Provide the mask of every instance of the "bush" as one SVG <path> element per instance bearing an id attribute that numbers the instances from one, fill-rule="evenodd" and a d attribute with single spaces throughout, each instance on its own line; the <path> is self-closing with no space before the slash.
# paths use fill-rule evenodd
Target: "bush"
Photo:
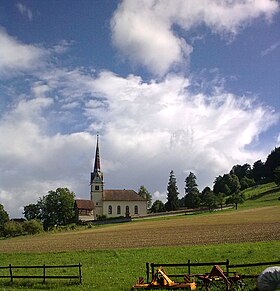
<path id="1" fill-rule="evenodd" d="M 28 234 L 36 234 L 42 232 L 43 232 L 43 227 L 42 223 L 37 220 L 28 220 L 30 221 L 25 221 L 22 226 L 23 226 L 24 231 Z"/>
<path id="2" fill-rule="evenodd" d="M 18 236 L 23 234 L 23 228 L 22 224 L 13 221 L 9 221 L 4 224 L 4 232 L 5 236 L 11 236 L 13 237 Z"/>

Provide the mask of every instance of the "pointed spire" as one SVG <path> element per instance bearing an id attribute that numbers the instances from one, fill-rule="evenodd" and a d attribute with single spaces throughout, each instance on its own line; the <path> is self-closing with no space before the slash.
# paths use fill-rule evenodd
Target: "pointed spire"
<path id="1" fill-rule="evenodd" d="M 100 161 L 99 146 L 99 135 L 97 132 L 97 139 L 96 152 L 95 156 L 94 169 L 94 173 L 96 173 L 100 172 Z"/>

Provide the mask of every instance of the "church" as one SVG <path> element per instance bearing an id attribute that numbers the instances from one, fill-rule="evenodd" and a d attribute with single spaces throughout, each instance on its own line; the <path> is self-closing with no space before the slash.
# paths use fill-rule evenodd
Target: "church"
<path id="1" fill-rule="evenodd" d="M 137 217 L 147 215 L 147 200 L 133 190 L 120 189 L 109 189 L 111 190 L 104 189 L 104 176 L 101 170 L 100 154 L 99 149 L 99 137 L 97 134 L 97 140 L 93 171 L 90 176 L 90 200 L 83 200 L 79 199 L 75 200 L 76 221 L 86 221 L 95 220 L 99 217 L 105 217 L 109 218 L 116 217 Z"/>

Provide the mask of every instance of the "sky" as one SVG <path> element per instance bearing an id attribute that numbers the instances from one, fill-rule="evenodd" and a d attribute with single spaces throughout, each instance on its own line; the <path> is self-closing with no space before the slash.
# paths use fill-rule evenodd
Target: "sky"
<path id="1" fill-rule="evenodd" d="M 23 207 L 37 200 L 58 187 L 66 187 L 75 192 L 76 198 L 89 199 L 89 180 L 93 165 L 97 132 L 99 136 L 101 168 L 104 174 L 105 189 L 137 189 L 144 184 L 154 199 L 166 200 L 166 191 L 170 170 L 174 171 L 180 196 L 184 195 L 184 180 L 191 170 L 195 174 L 200 191 L 207 186 L 212 187 L 215 177 L 229 172 L 233 165 L 247 163 L 251 164 L 260 159 L 264 161 L 269 153 L 280 144 L 280 15 L 279 2 L 272 0 L 132 0 L 125 1 L 103 0 L 50 0 L 46 1 L 30 0 L 20 1 L 0 0 L 0 202 L 11 217 L 22 217 Z"/>

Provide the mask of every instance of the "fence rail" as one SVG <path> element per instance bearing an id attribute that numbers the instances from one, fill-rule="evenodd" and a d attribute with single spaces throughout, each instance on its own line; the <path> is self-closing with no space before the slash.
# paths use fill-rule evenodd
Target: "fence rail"
<path id="1" fill-rule="evenodd" d="M 44 284 L 47 278 L 48 279 L 78 279 L 80 284 L 82 283 L 82 266 L 79 262 L 79 264 L 73 265 L 68 265 L 50 266 L 46 265 L 28 266 L 12 266 L 10 263 L 9 266 L 0 266 L 0 270 L 9 270 L 9 275 L 0 275 L 0 278 L 9 278 L 12 283 L 14 279 L 43 279 Z M 48 275 L 46 271 L 48 269 L 61 269 L 76 268 L 78 269 L 78 274 L 76 275 Z M 22 275 L 24 274 L 19 275 L 14 273 L 15 272 L 12 271 L 16 269 L 42 269 L 43 271 L 42 275 Z"/>
<path id="2" fill-rule="evenodd" d="M 146 262 L 146 270 L 147 282 L 149 282 L 150 272 L 153 278 L 155 274 L 155 268 L 162 267 L 186 267 L 187 269 L 187 274 L 192 276 L 191 271 L 191 267 L 213 266 L 215 265 L 224 266 L 226 267 L 226 271 L 225 273 L 228 277 L 229 273 L 234 273 L 233 269 L 236 268 L 254 267 L 261 266 L 270 266 L 280 264 L 280 260 L 271 262 L 264 262 L 245 264 L 230 264 L 229 260 L 227 259 L 226 261 L 218 262 L 210 262 L 192 263 L 189 259 L 187 263 L 174 264 L 170 263 L 171 264 L 165 263 L 167 264 L 150 263 Z M 168 274 L 169 277 L 183 277 L 186 273 L 182 274 Z M 245 274 L 241 276 L 244 277 L 248 277 L 246 278 L 252 277 L 256 277 L 256 275 Z"/>

